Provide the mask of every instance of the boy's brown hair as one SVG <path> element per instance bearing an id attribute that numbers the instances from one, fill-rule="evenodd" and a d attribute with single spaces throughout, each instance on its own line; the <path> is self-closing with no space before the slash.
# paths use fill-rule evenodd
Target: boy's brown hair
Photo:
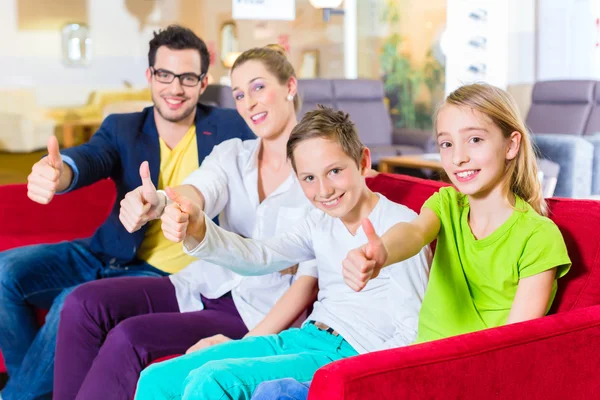
<path id="1" fill-rule="evenodd" d="M 293 155 L 295 149 L 303 141 L 315 138 L 323 138 L 340 144 L 344 153 L 354 160 L 358 168 L 360 168 L 360 164 L 365 147 L 359 138 L 358 133 L 354 124 L 350 119 L 348 114 L 342 111 L 338 111 L 318 104 L 317 109 L 307 112 L 302 119 L 293 129 L 287 144 L 287 156 L 296 172 L 296 167 Z"/>

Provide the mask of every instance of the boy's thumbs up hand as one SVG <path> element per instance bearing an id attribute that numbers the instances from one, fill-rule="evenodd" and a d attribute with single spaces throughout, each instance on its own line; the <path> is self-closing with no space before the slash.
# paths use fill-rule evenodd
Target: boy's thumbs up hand
<path id="1" fill-rule="evenodd" d="M 381 269 L 385 264 L 388 254 L 383 242 L 376 232 L 372 224 L 369 219 L 364 219 L 362 223 L 363 231 L 367 237 L 368 243 L 356 249 L 351 250 L 343 262 L 343 274 L 344 280 L 349 287 L 355 291 L 361 291 L 367 284 L 372 279 L 378 276 Z"/>
<path id="2" fill-rule="evenodd" d="M 161 218 L 162 222 L 162 230 L 166 238 L 174 242 L 180 242 L 190 236 L 194 238 L 198 243 L 203 240 L 205 231 L 204 213 L 199 206 L 186 197 L 176 192 L 168 186 L 165 191 L 172 203 L 167 206 Z"/>
<path id="3" fill-rule="evenodd" d="M 374 260 L 379 267 L 375 275 L 371 277 L 374 278 L 378 275 L 380 269 L 383 265 L 387 259 L 387 251 L 381 239 L 377 234 L 371 222 L 368 218 L 365 218 L 362 223 L 363 230 L 367 238 L 368 242 L 365 247 L 365 253 L 366 257 L 370 260 Z"/>

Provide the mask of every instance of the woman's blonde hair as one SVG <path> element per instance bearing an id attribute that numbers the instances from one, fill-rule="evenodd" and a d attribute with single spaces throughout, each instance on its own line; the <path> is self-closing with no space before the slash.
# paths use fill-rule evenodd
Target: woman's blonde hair
<path id="1" fill-rule="evenodd" d="M 442 105 L 447 104 L 458 106 L 465 106 L 478 111 L 489 117 L 496 126 L 500 128 L 505 138 L 509 138 L 512 133 L 516 131 L 521 134 L 520 146 L 517 156 L 511 160 L 507 161 L 506 168 L 507 184 L 510 190 L 529 204 L 537 212 L 542 215 L 547 215 L 547 205 L 543 195 L 541 184 L 539 178 L 534 146 L 529 132 L 520 114 L 512 96 L 503 90 L 488 84 L 477 83 L 463 86 L 450 93 Z"/>
<path id="2" fill-rule="evenodd" d="M 232 73 L 238 67 L 248 61 L 254 60 L 262 62 L 266 69 L 276 77 L 281 85 L 286 85 L 289 79 L 292 77 L 296 78 L 295 70 L 287 58 L 287 54 L 285 48 L 278 44 L 270 44 L 264 47 L 250 49 L 242 53 L 235 61 L 231 69 Z M 301 101 L 298 94 L 296 93 L 293 100 L 294 109 L 297 113 L 301 107 Z"/>

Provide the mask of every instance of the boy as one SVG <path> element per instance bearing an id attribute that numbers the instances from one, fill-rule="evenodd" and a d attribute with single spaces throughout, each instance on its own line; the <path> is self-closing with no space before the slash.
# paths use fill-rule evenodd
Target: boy
<path id="1" fill-rule="evenodd" d="M 219 228 L 204 215 L 198 206 L 171 190 L 166 190 L 173 203 L 168 206 L 181 225 L 174 233 L 164 233 L 172 241 L 183 241 L 186 253 L 223 266 L 243 275 L 255 275 L 278 271 L 305 260 L 317 259 L 319 294 L 312 313 L 301 329 L 291 328 L 276 335 L 252 337 L 211 347 L 148 368 L 140 377 L 136 399 L 181 398 L 208 399 L 224 398 L 249 399 L 259 382 L 289 377 L 302 381 L 310 380 L 317 369 L 330 362 L 362 353 L 409 344 L 415 339 L 418 315 L 427 282 L 429 251 L 427 247 L 414 257 L 385 269 L 362 289 L 360 273 L 341 264 L 348 251 L 359 246 L 378 232 L 384 232 L 397 222 L 413 220 L 417 214 L 370 191 L 365 182 L 365 175 L 371 166 L 370 151 L 361 144 L 354 126 L 345 113 L 321 107 L 306 114 L 294 129 L 287 144 L 287 153 L 307 198 L 317 207 L 300 225 L 285 234 L 263 241 L 245 239 Z"/>

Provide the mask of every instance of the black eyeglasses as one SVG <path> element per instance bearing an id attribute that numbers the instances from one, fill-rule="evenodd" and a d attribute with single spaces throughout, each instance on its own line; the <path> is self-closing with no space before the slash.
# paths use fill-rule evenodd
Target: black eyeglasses
<path id="1" fill-rule="evenodd" d="M 173 72 L 166 70 L 161 69 L 155 70 L 151 67 L 152 72 L 158 82 L 162 83 L 169 84 L 173 82 L 175 78 L 178 78 L 182 86 L 193 87 L 197 86 L 200 81 L 204 78 L 205 74 L 197 75 L 193 73 L 174 74 Z"/>

